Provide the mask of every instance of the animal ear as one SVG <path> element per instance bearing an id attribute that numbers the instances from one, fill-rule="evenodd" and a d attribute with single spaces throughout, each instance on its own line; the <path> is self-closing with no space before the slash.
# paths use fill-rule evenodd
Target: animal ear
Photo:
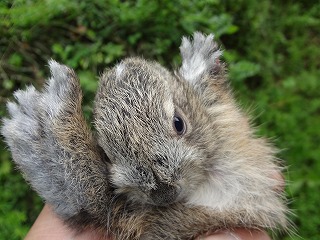
<path id="1" fill-rule="evenodd" d="M 195 32 L 192 40 L 185 37 L 182 38 L 182 43 L 180 47 L 181 57 L 182 55 L 182 65 L 179 70 L 180 76 L 181 76 L 192 85 L 195 87 L 202 84 L 208 76 L 211 78 L 220 75 L 220 73 L 224 73 L 224 66 L 221 62 L 220 59 L 222 52 L 219 48 L 218 44 L 214 40 L 214 34 L 205 35 L 199 32 Z"/>

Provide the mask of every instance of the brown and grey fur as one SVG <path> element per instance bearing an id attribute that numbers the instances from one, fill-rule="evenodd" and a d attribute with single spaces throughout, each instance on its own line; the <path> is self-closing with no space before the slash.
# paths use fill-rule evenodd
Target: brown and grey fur
<path id="1" fill-rule="evenodd" d="M 184 37 L 181 47 L 182 65 L 174 74 L 156 63 L 137 58 L 127 58 L 112 69 L 107 69 L 100 80 L 100 84 L 95 100 L 94 116 L 95 134 L 91 133 L 82 115 L 81 104 L 82 95 L 78 79 L 73 70 L 54 61 L 48 62 L 52 75 L 43 91 L 38 91 L 31 87 L 14 93 L 17 103 L 9 102 L 7 107 L 11 118 L 3 120 L 2 132 L 10 148 L 14 160 L 23 173 L 26 179 L 40 195 L 66 223 L 78 230 L 91 227 L 117 239 L 191 239 L 205 232 L 222 228 L 242 227 L 275 229 L 287 227 L 285 199 L 277 189 L 282 180 L 272 178 L 281 168 L 275 156 L 276 151 L 265 139 L 256 137 L 247 117 L 235 103 L 226 77 L 224 64 L 219 60 L 221 53 L 211 34 L 207 36 L 196 32 L 192 41 Z M 183 134 L 177 134 L 174 128 L 173 119 L 177 115 L 183 119 L 186 129 Z"/>

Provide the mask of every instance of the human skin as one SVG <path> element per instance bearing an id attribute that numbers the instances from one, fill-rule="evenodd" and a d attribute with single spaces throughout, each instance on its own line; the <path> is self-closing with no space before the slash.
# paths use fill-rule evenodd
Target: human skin
<path id="1" fill-rule="evenodd" d="M 43 209 L 30 230 L 25 239 L 26 240 L 54 240 L 58 239 L 63 240 L 111 240 L 110 238 L 104 237 L 98 234 L 97 232 L 89 230 L 85 231 L 80 234 L 76 234 L 73 230 L 69 228 L 58 218 L 49 205 L 45 205 Z M 197 240 L 268 240 L 272 239 L 263 231 L 249 229 L 240 228 L 232 230 L 226 230 L 208 234 L 204 236 L 198 237 Z M 279 181 L 279 185 L 273 190 L 280 191 L 278 192 L 284 191 L 285 182 L 282 173 L 276 172 L 271 176 L 275 179 Z"/>
<path id="2" fill-rule="evenodd" d="M 54 213 L 49 205 L 45 205 L 43 209 L 32 227 L 24 240 L 57 240 L 55 239 L 66 240 L 111 240 L 110 238 L 104 237 L 100 235 L 95 231 L 87 230 L 80 234 L 76 234 L 73 230 L 67 227 Z M 265 232 L 257 230 L 241 229 L 240 228 L 233 230 L 226 230 L 210 234 L 197 238 L 197 240 L 261 240 L 270 240 L 269 236 Z"/>

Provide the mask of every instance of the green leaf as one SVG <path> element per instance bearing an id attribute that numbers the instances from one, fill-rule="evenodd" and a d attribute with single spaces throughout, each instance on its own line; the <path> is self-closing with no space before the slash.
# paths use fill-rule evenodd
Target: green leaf
<path id="1" fill-rule="evenodd" d="M 257 64 L 247 61 L 244 60 L 230 65 L 229 73 L 230 75 L 230 79 L 231 79 L 236 82 L 239 82 L 249 77 L 256 75 L 260 70 L 260 66 Z"/>

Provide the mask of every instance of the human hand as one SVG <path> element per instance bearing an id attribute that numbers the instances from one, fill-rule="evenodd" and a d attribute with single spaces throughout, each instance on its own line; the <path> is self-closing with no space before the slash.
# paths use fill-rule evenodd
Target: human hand
<path id="1" fill-rule="evenodd" d="M 53 212 L 50 206 L 45 205 L 42 211 L 34 224 L 27 235 L 25 240 L 54 240 L 58 239 L 63 240 L 108 240 L 112 239 L 89 229 L 80 233 L 77 233 L 65 225 Z M 269 236 L 265 232 L 256 230 L 251 230 L 239 228 L 233 231 L 229 230 L 214 233 L 210 234 L 197 238 L 197 240 L 270 240 Z"/>
<path id="2" fill-rule="evenodd" d="M 197 240 L 271 240 L 271 239 L 264 231 L 248 229 L 240 228 L 239 228 L 232 231 L 231 230 L 227 230 L 219 232 L 205 236 L 197 238 Z"/>
<path id="3" fill-rule="evenodd" d="M 54 212 L 53 212 L 51 207 L 46 204 L 30 230 L 25 239 L 26 240 L 58 240 L 56 239 L 63 240 L 111 240 L 107 236 L 103 236 L 103 234 L 99 234 L 98 232 L 88 229 L 80 233 L 78 233 L 73 230 L 65 225 L 62 220 L 58 218 Z"/>

